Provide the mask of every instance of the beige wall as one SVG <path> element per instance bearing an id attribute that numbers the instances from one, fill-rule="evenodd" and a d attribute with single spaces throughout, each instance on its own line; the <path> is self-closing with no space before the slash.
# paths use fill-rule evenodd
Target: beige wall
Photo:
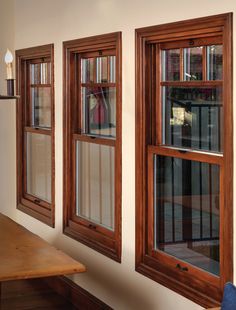
<path id="1" fill-rule="evenodd" d="M 0 102 L 0 211 L 8 214 L 34 232 L 63 249 L 88 267 L 88 272 L 82 275 L 74 276 L 74 280 L 86 289 L 116 309 L 181 310 L 202 309 L 190 301 L 139 274 L 134 271 L 135 259 L 135 172 L 134 164 L 135 146 L 135 58 L 134 29 L 141 27 L 227 12 L 236 12 L 236 0 L 219 1 L 205 0 L 192 1 L 186 0 L 93 0 L 0 0 L 0 37 L 1 41 L 0 58 L 5 47 L 14 45 L 16 49 L 51 43 L 55 43 L 55 105 L 56 141 L 56 228 L 52 229 L 15 209 L 16 204 L 15 187 L 16 180 L 15 163 L 15 114 L 14 103 Z M 122 255 L 122 264 L 117 263 L 62 234 L 62 88 L 62 41 L 111 32 L 122 31 L 123 43 L 123 146 L 122 234 L 123 238 Z M 15 3 L 15 26 L 12 19 L 13 12 L 11 3 Z M 5 68 L 1 60 L 0 67 L 1 73 Z M 10 24 L 10 33 L 4 29 Z M 2 72 L 0 83 L 4 83 Z M 234 16 L 234 26 L 236 21 Z"/>
<path id="2" fill-rule="evenodd" d="M 8 214 L 14 216 L 16 212 L 14 207 L 16 199 L 15 200 L 16 184 L 16 174 L 15 139 L 16 135 L 15 116 L 15 101 L 11 100 L 7 101 L 0 101 L 0 211 Z M 8 47 L 14 53 L 14 2 L 11 0 L 0 0 L 0 94 L 6 94 L 6 66 L 4 61 L 4 57 Z"/>

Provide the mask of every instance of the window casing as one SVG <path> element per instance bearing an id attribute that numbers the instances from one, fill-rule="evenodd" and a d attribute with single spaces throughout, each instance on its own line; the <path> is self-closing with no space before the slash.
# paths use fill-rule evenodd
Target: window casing
<path id="1" fill-rule="evenodd" d="M 136 30 L 136 181 L 136 270 L 206 307 L 220 304 L 224 283 L 232 279 L 232 108 L 231 14 L 217 16 L 140 29 Z"/>
<path id="2" fill-rule="evenodd" d="M 20 98 L 17 104 L 17 201 L 17 208 L 22 211 L 51 226 L 54 227 L 54 87 L 53 64 L 53 44 L 24 49 L 16 51 L 17 89 Z"/>
<path id="3" fill-rule="evenodd" d="M 121 252 L 121 129 L 121 33 L 114 33 L 94 37 L 64 42 L 64 96 L 65 100 L 64 109 L 64 233 L 73 238 L 120 262 Z"/>

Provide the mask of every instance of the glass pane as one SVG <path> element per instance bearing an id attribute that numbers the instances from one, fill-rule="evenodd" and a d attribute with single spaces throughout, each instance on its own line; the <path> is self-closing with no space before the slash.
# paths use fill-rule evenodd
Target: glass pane
<path id="1" fill-rule="evenodd" d="M 180 80 L 180 50 L 178 49 L 172 49 L 168 50 L 163 50 L 162 53 L 162 79 L 163 81 Z"/>
<path id="2" fill-rule="evenodd" d="M 87 134 L 104 136 L 115 137 L 116 133 L 116 87 L 92 87 L 90 88 L 82 87 L 82 106 L 83 110 L 82 125 L 82 133 Z"/>
<path id="3" fill-rule="evenodd" d="M 213 88 L 198 88 L 176 87 L 163 87 L 162 91 L 163 101 L 162 100 L 163 108 L 163 144 L 179 147 L 199 149 L 209 151 L 222 152 L 223 148 L 223 116 L 222 95 L 222 91 L 221 87 Z"/>
<path id="4" fill-rule="evenodd" d="M 207 47 L 207 79 L 210 80 L 222 80 L 223 60 L 223 50 L 222 45 L 213 45 Z"/>
<path id="5" fill-rule="evenodd" d="M 108 81 L 108 58 L 106 57 L 100 57 L 96 58 L 96 73 L 97 83 L 107 83 Z"/>
<path id="6" fill-rule="evenodd" d="M 77 141 L 76 144 L 76 214 L 93 222 L 103 226 L 114 231 L 114 152 L 114 148 L 109 146 Z"/>
<path id="7" fill-rule="evenodd" d="M 33 88 L 32 86 L 31 90 L 31 94 L 32 114 L 32 125 L 36 127 L 51 127 L 51 88 L 49 87 L 44 87 Z"/>
<path id="8" fill-rule="evenodd" d="M 184 48 L 184 80 L 202 80 L 202 61 L 203 47 L 195 47 L 191 48 Z"/>
<path id="9" fill-rule="evenodd" d="M 30 84 L 50 84 L 51 82 L 51 63 L 38 63 L 36 64 L 31 64 L 30 67 Z"/>
<path id="10" fill-rule="evenodd" d="M 48 135 L 29 133 L 26 134 L 27 142 L 27 193 L 46 201 L 50 203 L 51 201 L 51 137 Z"/>
<path id="11" fill-rule="evenodd" d="M 86 59 L 82 59 L 81 62 L 81 71 L 82 83 L 87 83 L 94 82 L 94 58 L 90 58 Z"/>
<path id="12" fill-rule="evenodd" d="M 216 275 L 220 274 L 219 251 L 219 220 L 220 216 L 219 207 L 219 168 L 217 165 L 169 157 L 154 155 L 154 199 L 155 221 L 154 227 L 155 235 L 155 249 L 162 251 L 179 259 Z"/>
<path id="13" fill-rule="evenodd" d="M 111 83 L 115 83 L 116 81 L 116 56 L 109 56 L 108 59 L 109 57 L 110 69 L 110 81 Z"/>

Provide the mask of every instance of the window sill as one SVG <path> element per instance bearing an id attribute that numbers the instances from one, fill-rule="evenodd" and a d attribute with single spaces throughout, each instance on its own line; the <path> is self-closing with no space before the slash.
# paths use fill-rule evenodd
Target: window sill
<path id="1" fill-rule="evenodd" d="M 77 224 L 77 226 L 76 230 L 71 227 L 73 226 L 69 224 L 68 226 L 64 227 L 64 234 L 76 240 L 108 257 L 119 263 L 121 263 L 121 254 L 120 247 L 115 240 L 103 235 L 101 235 L 97 232 L 90 229 Z M 91 238 L 91 235 L 93 235 L 93 238 Z M 104 244 L 106 243 L 107 245 Z"/>
<path id="2" fill-rule="evenodd" d="M 28 206 L 25 205 L 21 203 L 20 202 L 17 206 L 17 209 L 29 215 L 47 225 L 53 228 L 55 227 L 54 217 L 51 210 L 48 213 L 48 215 L 43 214 L 40 212 L 41 206 L 36 205 L 38 210 L 39 211 L 34 210 Z"/>
<path id="3" fill-rule="evenodd" d="M 143 262 L 136 262 L 136 266 L 135 270 L 145 276 L 176 292 L 177 293 L 191 300 L 196 303 L 205 308 L 220 306 L 220 301 L 213 299 L 207 294 L 208 290 L 206 288 L 206 294 L 204 294 L 188 286 L 181 282 L 176 280 L 172 277 L 160 272 L 153 268 L 147 265 Z"/>

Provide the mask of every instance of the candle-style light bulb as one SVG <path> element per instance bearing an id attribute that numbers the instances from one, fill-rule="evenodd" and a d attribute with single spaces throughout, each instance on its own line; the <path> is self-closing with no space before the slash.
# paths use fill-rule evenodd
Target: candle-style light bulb
<path id="1" fill-rule="evenodd" d="M 13 60 L 13 56 L 9 49 L 7 49 L 7 51 L 5 55 L 5 61 L 7 68 L 7 79 L 13 79 L 13 69 L 12 64 Z"/>
<path id="2" fill-rule="evenodd" d="M 5 63 L 8 64 L 13 62 L 13 56 L 10 50 L 8 48 L 7 51 L 5 55 Z"/>

